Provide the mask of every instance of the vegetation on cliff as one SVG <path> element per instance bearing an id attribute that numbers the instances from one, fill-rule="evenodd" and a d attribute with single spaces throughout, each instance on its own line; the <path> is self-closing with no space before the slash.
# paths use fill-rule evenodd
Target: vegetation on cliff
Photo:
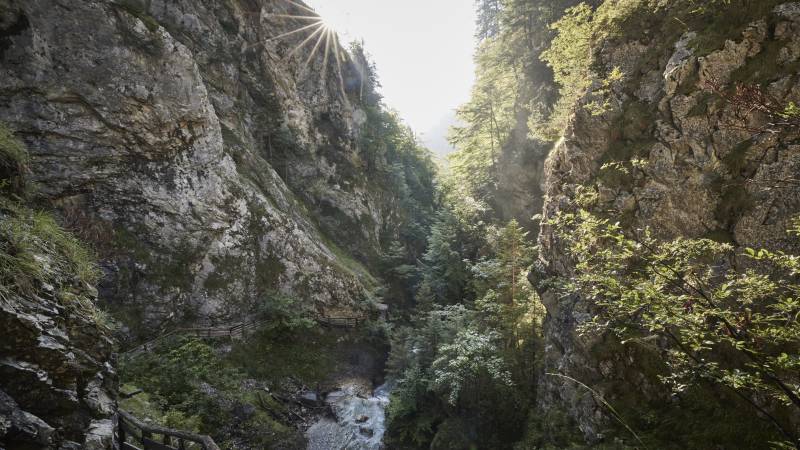
<path id="1" fill-rule="evenodd" d="M 787 156 L 796 152 L 796 99 L 792 100 L 794 58 L 776 11 L 780 1 L 758 2 L 745 0 L 660 2 L 643 0 L 571 1 L 478 0 L 477 75 L 471 100 L 458 111 L 463 124 L 453 130 L 452 141 L 458 150 L 451 158 L 451 172 L 442 183 L 444 200 L 432 226 L 414 298 L 417 306 L 406 324 L 394 330 L 390 369 L 399 382 L 390 407 L 389 443 L 400 448 L 578 448 L 587 444 L 617 448 L 796 447 L 798 350 L 797 257 L 780 251 L 797 248 L 793 233 L 748 243 L 755 247 L 773 245 L 771 250 L 750 250 L 732 240 L 742 229 L 732 230 L 753 191 L 758 162 L 735 151 L 720 159 L 735 177 L 722 172 L 711 185 L 719 199 L 714 216 L 728 232 L 681 236 L 666 232 L 668 219 L 643 216 L 630 191 L 652 186 L 640 196 L 654 195 L 653 179 L 677 193 L 683 188 L 654 169 L 653 155 L 664 130 L 662 113 L 670 107 L 680 133 L 692 133 L 683 122 L 680 101 L 707 108 L 705 118 L 720 125 L 710 142 L 744 140 L 749 146 L 773 136 Z M 515 175 L 507 163 L 518 151 L 563 145 L 563 137 L 594 146 L 592 156 L 565 154 L 546 181 L 552 194 L 543 224 L 546 255 L 529 244 L 516 223 L 508 223 L 508 194 L 501 185 Z M 730 63 L 731 44 L 762 30 L 760 22 L 774 28 L 774 38 L 741 59 Z M 652 90 L 663 78 L 670 82 L 674 63 L 695 55 L 701 68 L 682 68 L 689 73 L 667 92 L 669 103 L 656 104 L 665 92 Z M 548 323 L 541 325 L 544 309 L 526 277 L 538 257 L 531 279 L 548 298 Z M 732 65 L 730 83 L 716 80 L 724 71 L 702 72 L 719 60 Z M 593 191 L 594 206 L 578 213 L 571 205 L 583 198 Z M 504 242 L 515 242 L 522 256 L 511 265 Z M 588 127 L 594 119 L 608 129 L 609 138 Z M 705 174 L 721 171 L 708 166 Z"/>
<path id="2" fill-rule="evenodd" d="M 104 363 L 111 357 L 110 323 L 108 317 L 97 305 L 96 284 L 101 274 L 92 251 L 73 234 L 60 226 L 41 200 L 31 193 L 37 188 L 26 179 L 29 157 L 25 146 L 4 123 L 0 123 L 0 328 L 3 336 L 0 349 L 0 443 L 13 448 L 59 448 L 63 445 L 96 448 L 110 444 L 110 417 L 113 412 L 115 381 L 113 370 Z"/>
<path id="3" fill-rule="evenodd" d="M 64 307 L 68 308 L 76 314 L 96 319 L 98 326 L 105 327 L 109 325 L 104 313 L 84 294 L 94 289 L 101 276 L 94 253 L 72 233 L 62 228 L 52 214 L 38 207 L 28 191 L 36 187 L 25 184 L 25 173 L 29 156 L 23 143 L 17 139 L 5 124 L 0 123 L 0 221 L 0 298 L 9 303 L 13 298 L 52 294 L 54 290 Z"/>
<path id="4" fill-rule="evenodd" d="M 398 449 L 715 448 L 800 448 L 800 225 L 797 199 L 800 194 L 800 5 L 779 0 L 477 0 L 476 78 L 470 99 L 459 110 L 449 167 L 439 170 L 409 127 L 382 101 L 377 73 L 362 43 L 344 51 L 321 19 L 316 25 L 326 38 L 324 55 L 305 52 L 296 29 L 261 42 L 264 24 L 307 6 L 269 2 L 271 14 L 250 14 L 240 2 L 196 1 L 161 7 L 74 8 L 113 24 L 102 39 L 88 40 L 81 58 L 58 60 L 69 72 L 57 89 L 24 84 L 50 77 L 47 71 L 30 72 L 65 42 L 86 41 L 77 12 L 55 39 L 43 28 L 29 38 L 27 13 L 47 14 L 45 1 L 1 11 L 18 24 L 1 38 L 0 58 L 12 53 L 14 82 L 0 87 L 0 112 L 29 128 L 43 166 L 37 175 L 52 183 L 50 203 L 25 177 L 31 158 L 10 129 L 0 123 L 0 324 L 13 337 L 0 343 L 0 442 L 79 447 L 93 429 L 107 448 L 115 392 L 109 317 L 96 306 L 98 283 L 106 273 L 123 340 L 166 332 L 202 317 L 220 322 L 241 317 L 260 325 L 246 339 L 214 341 L 178 336 L 120 362 L 124 398 L 119 404 L 138 416 L 167 426 L 211 435 L 226 448 L 302 448 L 307 420 L 324 413 L 317 395 L 336 389 L 343 378 L 383 379 L 384 365 L 392 386 L 385 446 Z M 102 55 L 121 76 L 83 75 Z M 101 272 L 93 252 L 76 235 L 110 247 Z M 83 207 L 87 228 L 61 219 Z M 346 332 L 325 327 L 335 318 L 360 327 Z M 78 117 L 70 127 L 50 127 L 67 117 Z M 158 52 L 139 41 L 157 36 Z M 214 19 L 194 21 L 182 8 Z M 390 321 L 376 319 L 388 303 Z M 151 72 L 155 61 L 173 71 Z"/>

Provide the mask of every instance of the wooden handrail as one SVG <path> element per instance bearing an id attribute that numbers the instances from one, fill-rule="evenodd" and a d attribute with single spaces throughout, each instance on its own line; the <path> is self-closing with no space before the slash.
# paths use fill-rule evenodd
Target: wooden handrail
<path id="1" fill-rule="evenodd" d="M 220 450 L 211 437 L 206 435 L 200 435 L 167 428 L 142 422 L 129 413 L 123 410 L 118 410 L 116 420 L 116 441 L 120 450 L 139 450 L 128 438 L 129 432 L 136 439 L 142 443 L 144 450 L 155 449 L 172 449 L 177 450 L 184 449 L 186 442 L 199 444 L 203 450 Z M 154 434 L 163 436 L 160 443 L 153 439 Z M 173 437 L 177 442 L 177 447 L 172 446 Z M 138 430 L 138 437 L 134 432 Z"/>
<path id="2" fill-rule="evenodd" d="M 151 349 L 158 345 L 165 340 L 176 335 L 190 335 L 203 338 L 222 338 L 227 337 L 236 338 L 240 338 L 244 336 L 245 332 L 256 328 L 266 322 L 267 320 L 255 321 L 240 323 L 232 326 L 218 327 L 191 327 L 175 329 L 130 349 L 120 353 L 121 357 L 138 355 L 141 351 Z"/>
<path id="3" fill-rule="evenodd" d="M 267 322 L 267 320 L 258 321 L 244 322 L 235 325 L 222 327 L 191 327 L 175 329 L 130 349 L 119 354 L 124 357 L 139 355 L 140 351 L 152 349 L 163 341 L 175 335 L 190 335 L 203 338 L 242 338 L 246 332 L 255 328 Z M 333 327 L 354 328 L 358 326 L 364 319 L 357 317 L 322 317 L 317 320 L 322 324 Z"/>
<path id="4" fill-rule="evenodd" d="M 123 410 L 118 410 L 115 423 L 116 443 L 115 449 L 124 450 L 141 450 L 128 440 L 129 434 L 143 444 L 143 450 L 161 450 L 165 449 L 184 450 L 187 442 L 199 444 L 203 450 L 219 450 L 213 439 L 206 435 L 199 435 L 145 423 L 137 419 L 129 413 Z M 224 337 L 239 338 L 243 337 L 246 332 L 259 326 L 268 321 L 264 320 L 240 323 L 232 326 L 212 328 L 208 327 L 179 328 L 166 333 L 121 353 L 122 356 L 134 356 L 144 350 L 151 349 L 172 336 L 183 334 L 187 334 L 205 338 L 220 338 Z M 321 324 L 336 327 L 354 328 L 364 319 L 356 317 L 324 317 L 317 319 Z M 162 435 L 161 443 L 153 440 L 153 434 Z M 172 446 L 173 439 L 177 441 L 178 448 Z"/>
<path id="5" fill-rule="evenodd" d="M 364 320 L 357 317 L 324 317 L 319 319 L 322 324 L 334 327 L 354 328 Z"/>

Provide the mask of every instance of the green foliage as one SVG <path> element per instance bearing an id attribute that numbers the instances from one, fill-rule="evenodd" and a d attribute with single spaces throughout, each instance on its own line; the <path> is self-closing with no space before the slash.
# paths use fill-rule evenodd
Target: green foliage
<path id="1" fill-rule="evenodd" d="M 773 8 L 784 1 L 781 0 L 683 0 L 676 5 L 679 17 L 675 18 L 698 32 L 698 35 L 691 44 L 698 56 L 704 56 L 723 47 L 726 40 L 736 40 L 740 38 L 742 30 L 755 19 L 767 16 Z M 774 64 L 774 60 L 766 62 Z"/>
<path id="2" fill-rule="evenodd" d="M 25 164 L 28 162 L 29 158 L 27 151 L 23 143 L 17 139 L 9 128 L 0 121 L 0 166 L 20 166 Z"/>
<path id="3" fill-rule="evenodd" d="M 392 349 L 387 366 L 399 383 L 389 410 L 390 433 L 388 443 L 401 446 L 453 448 L 455 435 L 465 438 L 463 443 L 483 448 L 507 448 L 518 435 L 527 413 L 526 403 L 533 398 L 534 367 L 540 343 L 541 322 L 543 309 L 526 278 L 534 253 L 521 227 L 514 220 L 500 228 L 479 222 L 480 209 L 453 190 L 446 198 L 449 208 L 443 211 L 432 228 L 428 251 L 419 270 L 424 274 L 417 295 L 419 306 L 411 327 L 400 327 L 392 333 Z"/>
<path id="4" fill-rule="evenodd" d="M 8 295 L 14 292 L 22 294 L 30 294 L 40 288 L 42 283 L 57 285 L 65 284 L 80 287 L 81 283 L 91 286 L 99 280 L 101 274 L 94 261 L 93 254 L 71 234 L 62 229 L 49 214 L 30 210 L 14 202 L 3 201 L 0 207 L 5 216 L 0 224 L 0 235 L 3 239 L 0 249 L 0 262 L 3 282 L 0 286 L 0 295 Z M 75 279 L 64 279 L 66 273 Z"/>
<path id="5" fill-rule="evenodd" d="M 504 51 L 504 43 L 497 39 L 486 39 L 478 48 L 476 62 L 479 67 L 470 101 L 458 109 L 457 117 L 465 126 L 456 126 L 450 132 L 450 142 L 459 150 L 450 156 L 453 175 L 469 186 L 471 191 L 479 198 L 490 196 L 495 188 L 500 151 L 516 123 L 518 86 L 520 75 L 499 53 Z"/>
<path id="6" fill-rule="evenodd" d="M 625 343 L 645 342 L 652 337 L 665 338 L 669 343 L 665 356 L 666 369 L 660 379 L 678 394 L 700 383 L 710 382 L 727 388 L 751 406 L 753 417 L 767 418 L 783 438 L 791 442 L 798 441 L 791 427 L 781 419 L 785 411 L 800 409 L 799 387 L 794 376 L 800 366 L 800 325 L 795 318 L 800 314 L 798 271 L 798 257 L 764 250 L 748 250 L 744 256 L 751 261 L 733 265 L 734 250 L 731 245 L 704 239 L 658 240 L 646 230 L 633 235 L 624 232 L 620 226 L 583 210 L 573 213 L 563 213 L 552 221 L 576 263 L 576 273 L 571 279 L 557 281 L 565 293 L 579 293 L 596 304 L 596 317 L 582 326 L 583 332 L 591 334 L 613 332 Z"/>
<path id="7" fill-rule="evenodd" d="M 428 233 L 439 202 L 436 182 L 436 168 L 430 152 L 420 143 L 412 130 L 402 122 L 398 114 L 385 106 L 377 90 L 379 85 L 373 64 L 360 44 L 352 44 L 351 53 L 363 81 L 360 94 L 360 111 L 365 115 L 358 131 L 358 147 L 365 171 L 376 190 L 385 192 L 388 198 L 392 198 L 394 205 L 390 214 L 392 227 L 383 227 L 380 238 L 383 252 L 380 256 L 379 269 L 388 286 L 387 298 L 396 299 L 399 304 L 410 304 L 417 275 L 411 268 L 425 251 Z"/>
<path id="8" fill-rule="evenodd" d="M 453 342 L 441 346 L 438 352 L 438 356 L 432 365 L 434 378 L 432 384 L 435 389 L 446 394 L 450 404 L 454 405 L 458 404 L 466 388 L 474 388 L 476 384 L 487 383 L 499 383 L 509 386 L 513 385 L 511 375 L 505 367 L 504 361 L 498 354 L 497 340 L 501 337 L 497 333 L 480 333 L 473 330 L 466 330 L 457 334 Z"/>
<path id="9" fill-rule="evenodd" d="M 552 84 L 552 72 L 538 59 L 543 47 L 552 38 L 546 24 L 556 19 L 574 0 L 476 0 L 478 24 L 477 30 L 478 44 L 476 51 L 476 77 L 470 100 L 456 111 L 460 124 L 451 130 L 449 138 L 457 151 L 449 157 L 452 175 L 471 197 L 496 209 L 503 202 L 504 186 L 500 181 L 504 171 L 515 160 L 530 158 L 529 149 L 540 147 L 542 143 L 530 138 L 526 128 L 527 118 L 546 117 L 552 106 L 553 96 L 547 87 Z"/>
<path id="10" fill-rule="evenodd" d="M 587 92 L 594 79 L 602 75 L 596 73 L 593 67 L 594 61 L 593 53 L 598 43 L 620 33 L 624 23 L 637 13 L 646 2 L 642 0 L 615 0 L 603 2 L 595 11 L 585 2 L 566 10 L 564 16 L 550 26 L 556 34 L 548 49 L 540 56 L 553 70 L 555 79 L 559 86 L 559 97 L 548 116 L 533 116 L 529 124 L 530 129 L 533 134 L 547 140 L 555 140 L 560 137 L 572 112 L 573 105 Z M 623 75 L 619 68 L 614 68 L 605 78 L 605 87 L 622 79 Z M 589 105 L 597 114 L 605 110 L 606 106 L 594 102 Z"/>
<path id="11" fill-rule="evenodd" d="M 50 214 L 39 211 L 33 211 L 15 202 L 0 197 L 0 298 L 9 299 L 19 296 L 40 295 L 44 289 L 55 290 L 59 301 L 71 311 L 90 318 L 100 327 L 111 327 L 111 319 L 94 304 L 88 292 L 99 280 L 102 274 L 97 265 L 93 253 L 71 234 L 61 228 Z"/>
<path id="12" fill-rule="evenodd" d="M 269 293 L 266 297 L 257 307 L 256 314 L 259 319 L 268 320 L 261 330 L 278 333 L 290 333 L 307 331 L 315 327 L 316 323 L 313 317 L 312 305 L 295 297 L 274 291 Z"/>
<path id="13" fill-rule="evenodd" d="M 476 39 L 481 40 L 491 38 L 499 34 L 501 29 L 501 18 L 502 4 L 501 0 L 475 0 L 477 13 L 476 28 Z"/>
<path id="14" fill-rule="evenodd" d="M 800 117 L 800 108 L 793 102 L 789 102 L 782 114 L 784 118 L 796 118 Z"/>
<path id="15" fill-rule="evenodd" d="M 236 440 L 244 439 L 252 445 L 261 445 L 267 448 L 296 448 L 300 439 L 299 434 L 279 421 L 285 414 L 284 407 L 270 398 L 246 388 L 248 374 L 227 358 L 223 357 L 221 351 L 198 339 L 182 338 L 169 345 L 160 347 L 155 351 L 138 356 L 134 360 L 125 362 L 120 369 L 124 383 L 122 392 L 131 392 L 141 387 L 145 392 L 121 402 L 121 406 L 139 417 L 146 418 L 164 426 L 211 435 L 224 448 Z M 233 423 L 240 424 L 231 429 Z"/>
<path id="16" fill-rule="evenodd" d="M 24 176 L 29 158 L 27 150 L 22 142 L 14 136 L 13 132 L 2 122 L 0 122 L 0 195 L 15 197 L 25 196 L 24 187 Z"/>
<path id="17" fill-rule="evenodd" d="M 443 304 L 452 301 L 460 301 L 464 290 L 469 272 L 465 259 L 470 250 L 464 238 L 464 231 L 457 217 L 447 210 L 441 212 L 431 229 L 428 249 L 422 259 L 423 264 L 422 269 L 423 277 L 418 300 L 426 304 L 431 303 Z"/>
<path id="18" fill-rule="evenodd" d="M 553 69 L 556 80 L 560 86 L 560 97 L 546 123 L 541 125 L 533 123 L 532 130 L 538 135 L 549 140 L 554 140 L 559 137 L 569 117 L 572 105 L 586 90 L 592 82 L 591 66 L 592 60 L 591 48 L 593 32 L 595 28 L 591 20 L 593 12 L 590 6 L 584 3 L 575 7 L 568 9 L 563 17 L 550 27 L 558 33 L 551 43 L 551 47 L 540 56 Z"/>
<path id="19" fill-rule="evenodd" d="M 155 422 L 171 428 L 189 432 L 200 433 L 201 421 L 200 417 L 196 415 L 188 416 L 184 413 L 180 411 L 172 409 L 165 411 L 157 398 L 145 392 L 142 392 L 130 398 L 120 400 L 120 407 L 137 417 L 151 420 Z M 141 390 L 138 386 L 130 384 L 123 384 L 119 390 L 125 394 Z"/>
<path id="20" fill-rule="evenodd" d="M 309 385 L 313 385 L 324 380 L 336 368 L 337 360 L 334 350 L 337 344 L 336 337 L 326 333 L 319 328 L 306 329 L 302 327 L 289 331 L 278 328 L 267 327 L 257 331 L 244 342 L 233 346 L 227 358 L 231 365 L 240 369 L 251 377 L 277 383 L 287 377 L 294 377 Z"/>
<path id="21" fill-rule="evenodd" d="M 22 143 L 16 139 L 8 128 L 0 122 L 0 177 L 0 233 L 0 298 L 8 300 L 12 298 L 40 295 L 45 291 L 49 291 L 46 295 L 55 295 L 61 303 L 71 311 L 92 318 L 100 326 L 109 325 L 109 319 L 93 304 L 89 292 L 100 279 L 102 274 L 95 262 L 95 255 L 71 233 L 61 228 L 52 215 L 46 212 L 33 210 L 25 205 L 25 193 L 20 191 L 20 183 L 11 180 L 21 177 L 23 168 L 28 161 L 27 151 Z"/>

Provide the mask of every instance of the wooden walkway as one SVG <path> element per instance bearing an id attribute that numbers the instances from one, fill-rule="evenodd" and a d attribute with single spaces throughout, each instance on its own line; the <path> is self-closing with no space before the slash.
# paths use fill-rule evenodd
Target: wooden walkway
<path id="1" fill-rule="evenodd" d="M 153 350 L 171 338 L 179 336 L 187 336 L 208 339 L 230 338 L 235 339 L 241 339 L 257 329 L 262 325 L 268 322 L 268 320 L 260 320 L 240 323 L 232 326 L 214 327 L 199 327 L 177 328 L 139 345 L 119 353 L 119 356 L 123 358 L 131 358 Z M 316 320 L 323 326 L 334 328 L 355 328 L 366 321 L 362 318 L 354 317 L 321 317 Z"/>
<path id="2" fill-rule="evenodd" d="M 190 449 L 213 450 L 220 449 L 209 436 L 193 434 L 141 422 L 129 413 L 123 410 L 118 410 L 115 419 L 115 450 L 186 450 Z M 207 339 L 218 339 L 223 338 L 242 339 L 268 321 L 257 321 L 245 322 L 231 326 L 217 327 L 201 327 L 179 328 L 166 333 L 146 342 L 120 353 L 121 358 L 132 358 L 136 356 L 153 350 L 171 338 L 182 336 L 189 336 Z M 334 328 L 354 328 L 365 321 L 363 318 L 351 317 L 323 317 L 316 320 L 323 326 Z"/>
<path id="3" fill-rule="evenodd" d="M 142 353 L 151 351 L 172 337 L 182 336 L 186 336 L 210 339 L 228 338 L 241 339 L 268 321 L 253 321 L 251 322 L 246 322 L 231 326 L 219 327 L 201 327 L 179 328 L 166 333 L 146 342 L 118 354 L 124 358 L 129 358 L 134 357 Z"/>
<path id="4" fill-rule="evenodd" d="M 355 317 L 324 317 L 318 319 L 318 322 L 324 326 L 327 326 L 333 328 L 355 328 L 360 324 L 364 322 L 364 319 Z"/>
<path id="5" fill-rule="evenodd" d="M 186 450 L 190 449 L 213 450 L 220 450 L 212 438 L 206 435 L 198 435 L 145 423 L 140 421 L 124 410 L 119 410 L 115 418 L 115 439 L 114 449 L 119 450 Z"/>

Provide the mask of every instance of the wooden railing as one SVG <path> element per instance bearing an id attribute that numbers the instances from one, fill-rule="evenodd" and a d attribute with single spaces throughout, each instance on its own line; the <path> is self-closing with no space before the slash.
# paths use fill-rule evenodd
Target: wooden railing
<path id="1" fill-rule="evenodd" d="M 115 449 L 124 450 L 187 450 L 191 449 L 214 450 L 220 450 L 211 437 L 204 435 L 198 435 L 186 432 L 174 430 L 141 422 L 126 411 L 119 410 L 116 416 L 115 439 Z"/>
<path id="2" fill-rule="evenodd" d="M 355 317 L 324 317 L 317 320 L 323 325 L 335 328 L 354 328 L 364 321 L 363 319 Z"/>
<path id="3" fill-rule="evenodd" d="M 122 450 L 187 450 L 191 449 L 214 450 L 220 450 L 209 436 L 199 435 L 148 424 L 140 421 L 124 410 L 119 410 L 116 415 L 115 438 L 115 449 Z M 223 338 L 244 338 L 248 333 L 257 328 L 267 321 L 252 321 L 226 327 L 202 327 L 178 328 L 119 354 L 124 358 L 130 358 L 145 352 L 151 351 L 172 337 L 181 336 L 191 336 L 210 339 Z M 355 328 L 365 320 L 355 317 L 324 317 L 317 320 L 324 326 L 336 328 Z"/>
<path id="4" fill-rule="evenodd" d="M 145 352 L 151 351 L 169 339 L 176 336 L 190 336 L 209 339 L 226 338 L 240 339 L 267 321 L 252 321 L 231 326 L 219 327 L 201 327 L 179 328 L 166 333 L 144 343 L 120 353 L 120 357 L 127 358 L 133 357 Z"/>
<path id="5" fill-rule="evenodd" d="M 130 358 L 145 352 L 151 351 L 169 339 L 176 336 L 190 336 L 209 339 L 227 338 L 240 339 L 263 324 L 267 322 L 266 320 L 240 323 L 232 326 L 216 327 L 200 327 L 178 328 L 166 333 L 146 342 L 120 353 L 120 357 L 125 358 Z M 365 320 L 357 317 L 323 317 L 316 320 L 321 324 L 333 328 L 355 328 Z"/>

